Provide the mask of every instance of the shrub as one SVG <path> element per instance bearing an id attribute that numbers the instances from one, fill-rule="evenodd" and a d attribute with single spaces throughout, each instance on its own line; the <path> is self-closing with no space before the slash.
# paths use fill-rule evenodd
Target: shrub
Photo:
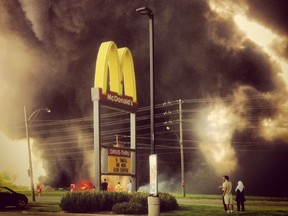
<path id="1" fill-rule="evenodd" d="M 102 194 L 103 204 L 103 209 L 101 210 L 111 210 L 114 204 L 118 203 L 127 202 L 129 201 L 129 195 L 128 193 L 110 192 L 105 192 Z"/>
<path id="2" fill-rule="evenodd" d="M 160 211 L 167 211 L 176 210 L 178 208 L 178 204 L 176 198 L 173 196 L 167 193 L 159 193 L 160 203 Z"/>
<path id="3" fill-rule="evenodd" d="M 74 213 L 88 213 L 100 211 L 112 211 L 116 213 L 127 214 L 140 214 L 148 212 L 148 193 L 136 193 L 129 194 L 125 192 L 94 192 L 86 191 L 84 192 L 69 192 L 63 196 L 61 200 L 60 205 L 63 211 Z M 179 207 L 175 197 L 167 193 L 159 193 L 160 203 L 160 211 L 166 211 L 175 210 Z"/>
<path id="4" fill-rule="evenodd" d="M 138 193 L 132 193 L 129 201 L 131 202 L 135 202 L 140 204 L 145 207 L 148 208 L 148 193 L 140 192 L 136 192 Z"/>
<path id="5" fill-rule="evenodd" d="M 144 214 L 148 212 L 148 193 L 132 193 L 129 202 L 115 204 L 112 209 L 113 212 L 119 214 Z M 175 210 L 178 208 L 178 204 L 176 198 L 173 196 L 167 193 L 159 193 L 160 205 L 160 211 L 168 211 Z"/>
<path id="6" fill-rule="evenodd" d="M 99 211 L 103 209 L 103 203 L 102 194 L 98 192 L 91 192 L 85 191 L 87 192 L 70 192 L 63 196 L 61 200 L 60 205 L 61 209 L 68 212 L 79 213 L 85 213 Z"/>
<path id="7" fill-rule="evenodd" d="M 112 211 L 117 214 L 143 214 L 147 213 L 147 208 L 146 208 L 139 203 L 133 202 L 121 202 L 123 203 L 118 203 L 113 206 Z"/>

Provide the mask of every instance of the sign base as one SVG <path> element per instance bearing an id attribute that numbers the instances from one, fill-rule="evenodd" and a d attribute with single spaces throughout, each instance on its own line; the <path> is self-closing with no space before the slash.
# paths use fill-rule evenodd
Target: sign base
<path id="1" fill-rule="evenodd" d="M 157 197 L 153 196 L 148 196 L 148 216 L 159 216 L 160 214 L 160 199 L 157 195 Z"/>

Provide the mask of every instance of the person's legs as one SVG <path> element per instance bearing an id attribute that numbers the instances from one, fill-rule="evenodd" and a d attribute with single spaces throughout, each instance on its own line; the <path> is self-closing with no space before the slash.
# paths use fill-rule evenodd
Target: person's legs
<path id="1" fill-rule="evenodd" d="M 241 210 L 244 211 L 245 211 L 244 202 L 243 200 L 241 203 Z"/>
<path id="2" fill-rule="evenodd" d="M 240 211 L 240 203 L 241 202 L 237 201 L 237 211 Z"/>
<path id="3" fill-rule="evenodd" d="M 233 204 L 229 204 L 229 209 L 232 214 L 233 211 Z"/>
<path id="4" fill-rule="evenodd" d="M 226 210 L 227 212 L 227 207 L 225 203 L 224 196 L 222 196 L 222 200 L 225 212 Z"/>
<path id="5" fill-rule="evenodd" d="M 233 198 L 231 194 L 229 197 L 230 211 L 232 214 L 233 210 Z"/>
<path id="6" fill-rule="evenodd" d="M 229 204 L 226 204 L 227 213 L 229 213 Z"/>
<path id="7" fill-rule="evenodd" d="M 229 213 L 229 197 L 230 196 L 226 195 L 224 196 L 224 200 L 226 208 L 227 213 Z"/>

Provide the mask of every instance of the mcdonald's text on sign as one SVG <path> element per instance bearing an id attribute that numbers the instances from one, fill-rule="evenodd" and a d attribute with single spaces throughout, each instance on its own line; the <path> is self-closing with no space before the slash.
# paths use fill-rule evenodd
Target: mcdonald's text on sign
<path id="1" fill-rule="evenodd" d="M 107 92 L 106 94 L 103 94 L 101 89 L 99 89 L 99 98 L 102 102 L 103 100 L 105 105 L 106 104 L 115 105 L 116 107 L 125 109 L 134 111 L 133 110 L 137 109 L 137 103 L 134 103 L 131 97 L 125 96 L 126 95 L 120 96 L 116 93 L 108 91 Z"/>

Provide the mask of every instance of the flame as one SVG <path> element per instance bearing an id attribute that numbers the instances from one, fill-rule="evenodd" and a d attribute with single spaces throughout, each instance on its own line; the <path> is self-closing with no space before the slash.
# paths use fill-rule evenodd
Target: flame
<path id="1" fill-rule="evenodd" d="M 92 190 L 93 188 L 93 187 L 92 183 L 85 180 L 82 180 L 79 185 L 79 188 L 82 190 Z"/>
<path id="2" fill-rule="evenodd" d="M 81 180 L 79 184 L 75 185 L 77 184 L 70 184 L 70 191 L 85 190 L 94 190 L 94 187 L 92 183 L 86 180 Z"/>

